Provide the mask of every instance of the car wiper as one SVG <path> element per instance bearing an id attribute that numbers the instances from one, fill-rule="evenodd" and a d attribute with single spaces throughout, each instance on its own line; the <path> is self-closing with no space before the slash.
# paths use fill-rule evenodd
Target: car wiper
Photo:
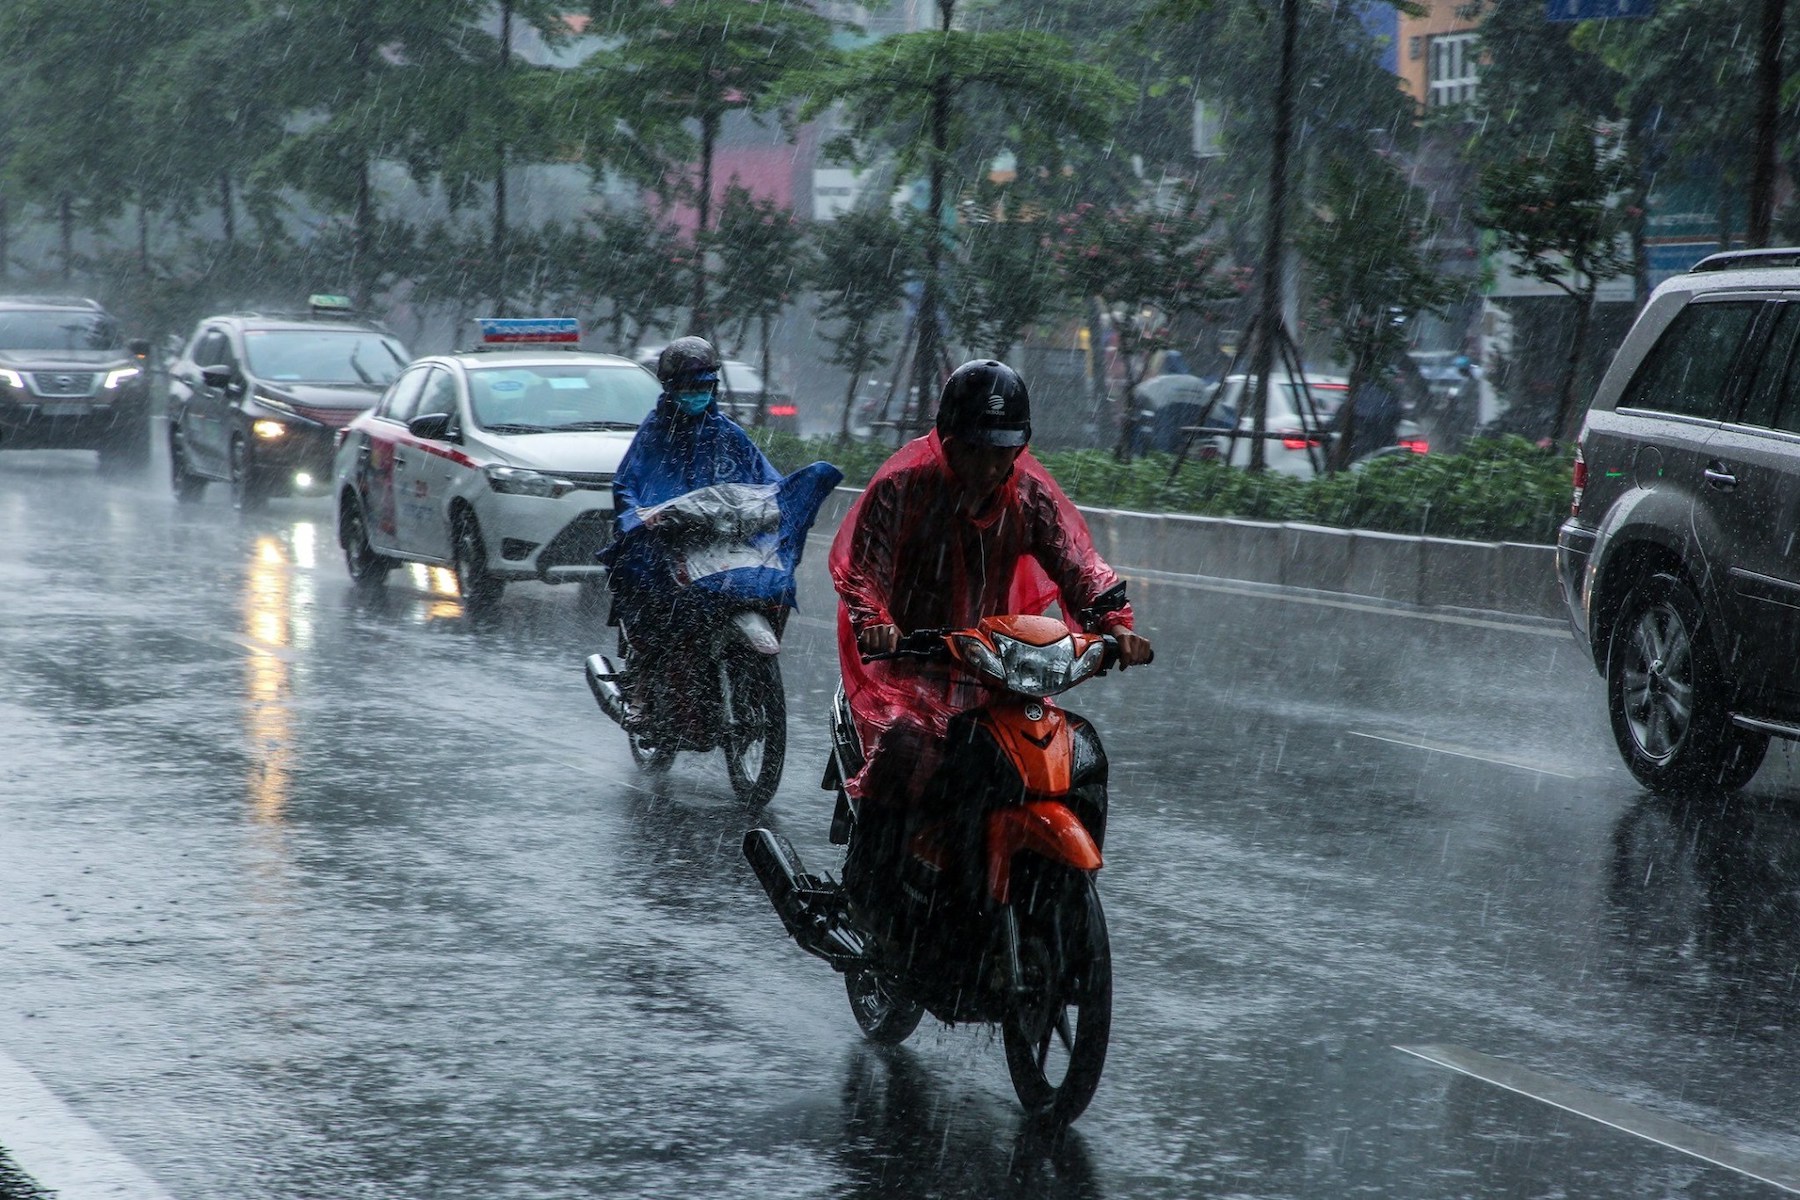
<path id="1" fill-rule="evenodd" d="M 359 362 L 358 355 L 360 348 L 360 344 L 353 347 L 348 359 L 348 363 L 357 374 L 363 383 L 371 385 L 375 382 L 373 376 L 368 373 Z"/>
<path id="2" fill-rule="evenodd" d="M 551 432 L 550 427 L 529 424 L 511 423 L 488 423 L 481 426 L 484 431 L 503 434 L 533 434 Z"/>
<path id="3" fill-rule="evenodd" d="M 636 430 L 640 426 L 635 422 L 609 420 L 603 421 L 597 420 L 566 423 L 550 427 L 551 431 L 559 432 L 586 431 Z"/>

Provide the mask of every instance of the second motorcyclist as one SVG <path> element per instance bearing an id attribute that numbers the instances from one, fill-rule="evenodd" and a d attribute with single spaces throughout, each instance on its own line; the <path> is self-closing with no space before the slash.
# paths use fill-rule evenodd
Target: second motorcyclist
<path id="1" fill-rule="evenodd" d="M 777 484 L 782 476 L 740 426 L 717 411 L 716 398 L 723 366 L 715 348 L 702 337 L 690 336 L 674 339 L 658 357 L 657 374 L 662 390 L 654 412 L 644 421 L 618 468 L 613 485 L 615 540 L 604 554 L 612 600 L 609 623 L 623 627 L 634 661 L 668 661 L 662 657 L 681 648 L 695 615 L 684 610 L 685 594 L 672 586 L 671 551 L 682 530 L 656 528 L 641 517 L 641 511 L 701 488 L 724 483 Z M 627 727 L 643 723 L 642 689 L 631 678 L 626 679 Z"/>
<path id="2" fill-rule="evenodd" d="M 845 886 L 859 904 L 883 905 L 908 837 L 926 821 L 939 816 L 928 793 L 951 715 L 977 703 L 979 692 L 940 666 L 905 660 L 863 661 L 863 655 L 893 651 L 904 631 L 975 625 L 984 615 L 1042 613 L 1055 602 L 1070 619 L 1119 581 L 1096 551 L 1082 515 L 1026 448 L 1031 432 L 1029 393 L 1023 379 L 1003 362 L 966 362 L 941 389 L 935 430 L 903 447 L 877 472 L 841 527 L 832 547 L 830 569 L 840 597 L 839 648 L 845 691 L 863 747 L 865 765 L 846 785 L 860 802 L 859 833 L 845 866 Z M 1099 616 L 1097 629 L 1115 635 L 1122 667 L 1148 662 L 1149 642 L 1132 632 L 1132 613 L 1127 606 Z"/>

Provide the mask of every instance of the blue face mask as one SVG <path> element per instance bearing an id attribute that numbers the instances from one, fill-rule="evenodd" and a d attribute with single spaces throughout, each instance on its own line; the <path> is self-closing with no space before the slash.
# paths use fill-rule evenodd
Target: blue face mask
<path id="1" fill-rule="evenodd" d="M 687 415 L 697 415 L 705 411 L 713 399 L 713 391 L 709 389 L 695 391 L 681 391 L 674 394 L 673 399 L 679 411 Z"/>

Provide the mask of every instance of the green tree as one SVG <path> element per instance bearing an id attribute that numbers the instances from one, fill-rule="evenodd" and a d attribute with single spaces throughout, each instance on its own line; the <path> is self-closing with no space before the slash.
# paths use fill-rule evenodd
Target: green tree
<path id="1" fill-rule="evenodd" d="M 613 352 L 628 355 L 649 329 L 661 326 L 683 302 L 692 249 L 674 226 L 660 221 L 651 213 L 641 209 L 597 215 L 576 231 L 577 243 L 568 259 L 574 266 L 574 295 L 605 302 Z"/>
<path id="2" fill-rule="evenodd" d="M 1065 40 L 1036 30 L 975 31 L 955 28 L 955 0 L 938 0 L 938 29 L 890 37 L 825 59 L 795 75 L 785 86 L 790 93 L 805 97 L 799 116 L 809 120 L 838 105 L 847 130 L 827 147 L 828 153 L 850 161 L 865 160 L 875 151 L 889 151 L 902 178 L 922 170 L 926 180 L 925 223 L 932 232 L 923 242 L 913 375 L 921 398 L 934 393 L 942 356 L 941 337 L 946 249 L 942 232 L 950 220 L 949 200 L 971 182 L 962 152 L 979 141 L 978 131 L 1002 130 L 1022 162 L 1047 167 L 1061 163 L 1071 143 L 1106 141 L 1114 115 L 1130 93 L 1106 68 L 1080 62 Z"/>
<path id="3" fill-rule="evenodd" d="M 1548 145 L 1492 162 L 1482 169 L 1479 185 L 1480 222 L 1493 233 L 1500 249 L 1514 256 L 1520 270 L 1564 293 L 1572 307 L 1573 327 L 1551 436 L 1566 441 L 1574 436 L 1580 412 L 1575 402 L 1580 368 L 1599 284 L 1632 270 L 1628 225 L 1640 214 L 1619 199 L 1634 177 L 1635 166 L 1620 136 L 1606 127 L 1596 128 L 1571 113 Z"/>
<path id="4" fill-rule="evenodd" d="M 951 329 L 962 342 L 977 352 L 1004 360 L 1027 331 L 1066 301 L 1067 294 L 1053 245 L 1057 227 L 1043 206 L 1023 199 L 1017 189 L 988 186 L 964 205 L 950 270 L 948 313 Z"/>
<path id="5" fill-rule="evenodd" d="M 480 0 L 354 0 L 345 4 L 290 4 L 274 10 L 272 35 L 284 49 L 281 70 L 266 77 L 269 88 L 298 115 L 285 138 L 263 164 L 269 180 L 297 188 L 336 213 L 349 213 L 347 286 L 360 305 L 366 305 L 379 286 L 395 246 L 381 237 L 396 228 L 379 214 L 374 174 L 378 162 L 401 163 L 416 181 L 432 179 L 467 110 L 466 99 L 491 83 L 492 65 L 499 55 L 495 40 L 477 27 L 486 7 Z"/>
<path id="6" fill-rule="evenodd" d="M 857 392 L 867 373 L 890 360 L 886 347 L 894 342 L 894 327 L 917 247 L 905 226 L 883 211 L 855 210 L 814 226 L 815 253 L 810 281 L 819 298 L 819 315 L 835 326 L 822 336 L 831 350 L 830 361 L 850 372 L 840 426 L 840 440 L 848 442 Z"/>
<path id="7" fill-rule="evenodd" d="M 758 198 L 734 182 L 723 197 L 714 241 L 717 247 L 720 325 L 739 324 L 736 345 L 741 346 L 750 324 L 758 327 L 761 371 L 765 383 L 770 380 L 772 327 L 792 302 L 806 271 L 804 233 L 793 212 L 766 198 Z M 766 424 L 767 387 L 760 396 L 755 425 Z"/>
<path id="8" fill-rule="evenodd" d="M 1124 408 L 1114 456 L 1123 462 L 1130 459 L 1137 407 L 1136 388 L 1147 372 L 1152 354 L 1171 345 L 1170 324 L 1181 316 L 1202 312 L 1236 296 L 1232 281 L 1219 271 L 1222 247 L 1208 236 L 1215 220 L 1212 213 L 1122 210 L 1083 204 L 1060 220 L 1057 253 L 1069 293 L 1096 298 L 1110 318 L 1125 376 Z"/>
<path id="9" fill-rule="evenodd" d="M 1297 246 L 1304 260 L 1315 310 L 1331 327 L 1336 354 L 1349 365 L 1349 395 L 1357 395 L 1365 380 L 1396 360 L 1408 345 L 1412 318 L 1423 312 L 1442 312 L 1464 291 L 1465 282 L 1444 276 L 1427 249 L 1438 227 L 1429 211 L 1428 200 L 1389 163 L 1375 168 L 1336 154 L 1327 159 L 1310 214 L 1298 233 Z M 1326 461 L 1330 470 L 1348 467 L 1354 430 L 1354 407 L 1344 405 L 1342 427 Z"/>
<path id="10" fill-rule="evenodd" d="M 142 152 L 151 134 L 133 100 L 144 63 L 142 48 L 158 39 L 165 18 L 174 18 L 175 0 L 148 0 L 141 4 L 118 1 L 96 8 L 50 0 L 11 0 L 0 7 L 0 128 L 7 130 L 7 183 L 51 214 L 58 227 L 60 270 L 65 281 L 74 273 L 74 237 L 79 223 L 95 227 L 120 214 L 128 201 L 159 208 L 167 204 L 168 179 L 153 156 Z"/>
<path id="11" fill-rule="evenodd" d="M 688 188 L 697 216 L 692 282 L 692 326 L 697 330 L 712 332 L 707 263 L 713 199 L 713 165 L 723 121 L 733 111 L 763 112 L 776 98 L 776 86 L 787 73 L 827 51 L 833 25 L 800 0 L 685 0 L 670 5 L 659 0 L 591 0 L 596 32 L 620 40 L 616 49 L 595 59 L 590 71 L 610 80 L 612 87 L 639 95 L 648 115 L 692 120 L 698 127 L 698 176 Z M 671 142 L 661 149 L 669 168 L 690 147 Z"/>

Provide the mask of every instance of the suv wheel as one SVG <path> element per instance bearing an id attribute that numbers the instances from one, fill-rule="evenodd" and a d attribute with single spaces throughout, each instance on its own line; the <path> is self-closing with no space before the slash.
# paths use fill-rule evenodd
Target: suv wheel
<path id="1" fill-rule="evenodd" d="M 1645 578 L 1624 599 L 1611 640 L 1607 661 L 1608 705 L 1614 736 L 1628 769 L 1646 787 L 1661 793 L 1681 793 L 1703 788 L 1733 789 L 1749 781 L 1767 749 L 1767 737 L 1734 729 L 1727 710 L 1728 683 L 1696 595 L 1686 582 L 1672 573 L 1658 573 Z"/>
<path id="2" fill-rule="evenodd" d="M 453 533 L 453 565 L 458 580 L 459 596 L 469 617 L 481 617 L 491 612 L 500 598 L 504 588 L 504 581 L 496 578 L 489 572 L 487 555 L 478 522 L 473 513 L 465 511 L 456 516 Z"/>

